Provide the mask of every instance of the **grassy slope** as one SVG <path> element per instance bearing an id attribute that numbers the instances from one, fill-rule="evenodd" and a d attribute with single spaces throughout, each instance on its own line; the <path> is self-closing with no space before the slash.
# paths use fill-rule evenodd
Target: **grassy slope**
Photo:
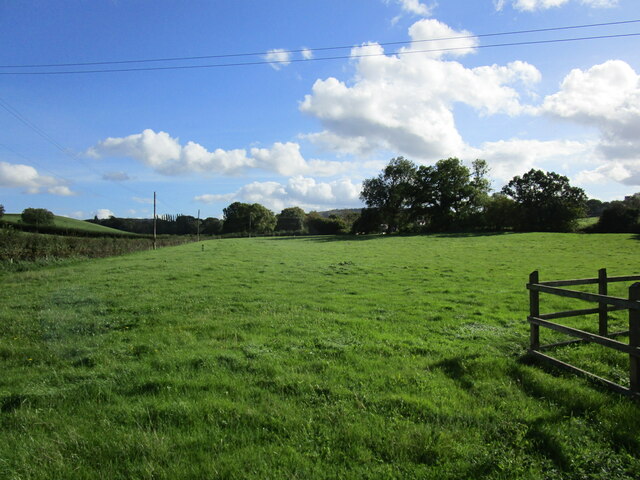
<path id="1" fill-rule="evenodd" d="M 542 280 L 589 277 L 605 265 L 611 275 L 637 273 L 639 242 L 630 235 L 513 234 L 494 236 L 459 237 L 248 239 L 205 242 L 204 252 L 198 244 L 18 274 L 5 274 L 0 291 L 0 430 L 0 478 L 479 478 L 640 478 L 640 405 L 574 377 L 522 361 L 528 338 L 526 320 L 528 297 L 524 287 L 529 271 L 540 268 Z M 579 347 L 566 349 L 564 355 L 622 381 L 626 359 Z M 574 306 L 543 297 L 543 311 Z M 612 293 L 625 294 L 621 284 Z"/>
<path id="2" fill-rule="evenodd" d="M 67 217 L 59 216 L 55 216 L 54 221 L 54 226 L 63 229 L 70 229 L 83 231 L 96 232 L 111 233 L 123 235 L 134 235 L 130 233 L 81 220 L 78 220 Z M 21 222 L 21 218 L 20 214 L 6 214 L 1 218 L 4 222 L 16 224 Z"/>

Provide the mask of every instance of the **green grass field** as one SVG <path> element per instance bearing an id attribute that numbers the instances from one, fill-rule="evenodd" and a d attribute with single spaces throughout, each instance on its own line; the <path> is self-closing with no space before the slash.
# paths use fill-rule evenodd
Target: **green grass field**
<path id="1" fill-rule="evenodd" d="M 54 218 L 54 222 L 53 226 L 62 229 L 101 233 L 107 233 L 123 235 L 134 235 L 134 234 L 92 223 L 89 222 L 56 215 Z M 0 219 L 10 224 L 18 224 L 22 222 L 20 214 L 6 214 Z"/>
<path id="2" fill-rule="evenodd" d="M 320 237 L 217 240 L 171 248 L 24 272 L 0 274 L 0 478 L 13 479 L 236 479 L 383 478 L 605 479 L 640 478 L 640 404 L 579 378 L 526 360 L 528 296 L 525 286 L 529 272 L 539 268 L 542 280 L 593 277 L 602 266 L 612 275 L 638 274 L 640 241 L 632 235 L 532 234 L 389 237 Z M 628 358 L 588 346 L 564 348 L 558 355 L 624 383 Z M 543 295 L 542 312 L 589 306 Z M 567 320 L 594 330 L 597 318 Z M 628 285 L 616 284 L 609 293 L 625 296 Z M 626 315 L 619 311 L 613 322 L 623 327 Z"/>

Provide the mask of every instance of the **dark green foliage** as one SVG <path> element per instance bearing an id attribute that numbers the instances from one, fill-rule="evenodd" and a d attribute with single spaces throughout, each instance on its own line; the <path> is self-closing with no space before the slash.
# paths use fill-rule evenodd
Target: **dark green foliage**
<path id="1" fill-rule="evenodd" d="M 484 211 L 484 224 L 487 229 L 491 231 L 499 231 L 508 229 L 514 227 L 514 219 L 516 214 L 517 206 L 514 200 L 501 193 L 495 193 L 487 200 Z"/>
<path id="2" fill-rule="evenodd" d="M 178 215 L 176 218 L 176 234 L 181 235 L 193 235 L 197 233 L 198 229 L 198 219 L 192 216 L 186 215 Z"/>
<path id="3" fill-rule="evenodd" d="M 280 214 L 277 215 L 277 221 L 275 230 L 281 232 L 301 233 L 304 231 L 305 223 L 305 218 L 306 216 L 304 210 L 298 207 L 290 207 L 282 210 Z"/>
<path id="4" fill-rule="evenodd" d="M 202 225 L 201 230 L 203 234 L 212 235 L 221 235 L 223 228 L 223 223 L 220 219 L 212 217 L 208 217 L 203 221 Z"/>
<path id="5" fill-rule="evenodd" d="M 88 258 L 105 257 L 152 249 L 153 243 L 152 238 L 126 237 L 105 237 L 99 238 L 40 234 L 18 231 L 10 227 L 0 228 L 0 264 L 5 263 L 44 261 L 67 258 Z M 157 243 L 158 247 L 177 245 L 191 241 L 191 237 L 165 237 L 158 237 Z"/>
<path id="6" fill-rule="evenodd" d="M 0 218 L 2 218 L 4 216 L 5 210 L 4 206 L 1 203 L 0 206 Z"/>
<path id="7" fill-rule="evenodd" d="M 593 226 L 592 230 L 597 232 L 606 233 L 627 233 L 640 232 L 639 218 L 640 216 L 640 209 L 632 206 L 623 201 L 615 201 L 610 203 L 610 206 L 604 209 L 597 223 Z"/>
<path id="8" fill-rule="evenodd" d="M 330 235 L 346 233 L 350 230 L 342 218 L 332 214 L 330 217 L 326 218 L 322 216 L 317 212 L 310 212 L 306 217 L 305 222 L 308 233 L 315 235 Z"/>
<path id="9" fill-rule="evenodd" d="M 180 215 L 165 215 L 159 216 L 156 220 L 156 233 L 160 235 L 168 234 L 175 235 L 191 235 L 196 234 L 198 220 L 192 216 L 178 214 Z M 86 221 L 123 231 L 144 235 L 149 235 L 153 234 L 153 225 L 154 223 L 152 218 L 141 219 L 133 218 L 122 218 L 111 216 L 106 219 L 98 219 L 96 218 Z"/>
<path id="10" fill-rule="evenodd" d="M 369 208 L 375 208 L 379 211 L 384 223 L 388 225 L 388 231 L 393 232 L 403 228 L 409 221 L 409 208 L 415 193 L 415 184 L 417 167 L 414 163 L 402 157 L 393 158 L 378 177 L 363 181 L 363 187 L 360 197 Z"/>
<path id="11" fill-rule="evenodd" d="M 584 214 L 587 198 L 584 192 L 581 188 L 570 186 L 568 177 L 552 172 L 546 173 L 540 170 L 532 169 L 521 177 L 516 176 L 502 189 L 502 193 L 515 200 L 517 207 L 517 214 L 515 218 L 515 229 L 522 231 L 570 231 L 575 228 L 577 220 Z"/>
<path id="12" fill-rule="evenodd" d="M 54 221 L 54 217 L 53 213 L 46 209 L 42 208 L 27 208 L 23 210 L 21 215 L 22 221 L 28 224 L 39 226 L 43 226 L 52 225 Z"/>
<path id="13" fill-rule="evenodd" d="M 418 170 L 416 176 L 416 184 L 411 207 L 414 219 L 426 219 L 428 229 L 434 231 L 446 231 L 454 229 L 466 228 L 479 224 L 481 210 L 488 196 L 489 188 L 489 183 L 486 177 L 488 170 L 485 160 L 476 160 L 473 164 L 473 173 L 456 158 L 450 158 L 438 161 L 434 166 L 421 166 Z"/>
<path id="14" fill-rule="evenodd" d="M 276 218 L 272 211 L 257 203 L 249 204 L 238 202 L 234 202 L 223 210 L 224 216 L 223 233 L 267 234 L 273 232 L 276 224 Z"/>
<path id="15" fill-rule="evenodd" d="M 383 229 L 383 221 L 379 210 L 375 208 L 363 208 L 360 215 L 352 225 L 351 232 L 355 234 L 360 234 L 381 233 Z"/>
<path id="16" fill-rule="evenodd" d="M 610 202 L 603 202 L 598 199 L 588 199 L 586 203 L 586 217 L 598 217 L 601 215 L 605 208 L 608 208 L 610 206 Z"/>

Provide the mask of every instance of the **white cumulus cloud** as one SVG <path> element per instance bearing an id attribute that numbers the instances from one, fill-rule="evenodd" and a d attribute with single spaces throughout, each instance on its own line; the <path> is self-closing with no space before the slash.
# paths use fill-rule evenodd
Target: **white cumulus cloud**
<path id="1" fill-rule="evenodd" d="M 111 157 L 129 157 L 137 160 L 158 172 L 167 175 L 195 173 L 234 175 L 256 168 L 278 173 L 287 176 L 300 174 L 309 175 L 332 176 L 352 168 L 348 163 L 313 159 L 307 160 L 302 156 L 299 144 L 291 142 L 284 143 L 276 142 L 269 148 L 252 148 L 249 156 L 245 149 L 224 150 L 219 148 L 211 152 L 201 145 L 191 141 L 181 146 L 179 139 L 171 137 L 167 132 L 156 132 L 147 128 L 142 133 L 116 138 L 109 137 L 87 150 L 87 154 L 95 158 Z"/>
<path id="2" fill-rule="evenodd" d="M 457 102 L 469 105 L 482 115 L 506 114 L 517 115 L 531 111 L 531 107 L 521 104 L 521 95 L 526 95 L 541 77 L 540 73 L 534 66 L 518 60 L 505 65 L 495 65 L 467 68 L 458 62 L 443 59 L 447 52 L 399 54 L 392 54 L 354 58 L 355 74 L 349 83 L 331 77 L 317 80 L 300 105 L 300 110 L 319 119 L 324 130 L 309 134 L 305 137 L 330 150 L 359 155 L 366 155 L 378 150 L 392 151 L 419 160 L 432 160 L 458 154 L 467 147 L 456 127 L 453 109 Z M 412 40 L 470 35 L 465 31 L 458 32 L 434 19 L 422 19 L 409 29 Z M 458 41 L 450 40 L 445 44 L 462 47 L 448 55 L 472 54 L 476 45 L 475 38 L 466 38 Z M 383 48 L 377 44 L 368 44 L 352 50 L 353 57 L 361 54 L 384 54 Z M 425 44 L 413 44 L 399 53 L 425 50 Z"/>
<path id="3" fill-rule="evenodd" d="M 514 9 L 521 11 L 534 12 L 532 11 L 544 10 L 562 6 L 572 1 L 573 0 L 496 0 L 494 3 L 497 10 L 499 11 L 503 9 L 506 3 L 511 3 Z M 615 6 L 618 4 L 618 0 L 579 0 L 580 4 L 588 7 L 597 8 L 610 8 Z"/>
<path id="4" fill-rule="evenodd" d="M 583 142 L 567 140 L 550 140 L 546 141 L 514 138 L 514 139 L 486 142 L 477 148 L 469 148 L 464 155 L 468 159 L 480 158 L 485 159 L 490 167 L 490 177 L 498 181 L 502 185 L 516 175 L 520 175 L 533 168 L 566 172 L 571 169 L 588 164 L 597 165 L 598 163 L 593 153 L 594 146 L 593 142 Z"/>
<path id="5" fill-rule="evenodd" d="M 24 188 L 26 193 L 33 194 L 39 193 L 43 190 L 53 195 L 66 196 L 71 196 L 75 194 L 70 188 L 54 177 L 50 176 L 42 175 L 32 166 L 21 164 L 16 164 L 0 161 L 0 187 L 19 188 Z"/>
<path id="6" fill-rule="evenodd" d="M 396 3 L 400 5 L 403 11 L 413 14 L 417 15 L 426 16 L 430 16 L 435 6 L 433 5 L 430 6 L 418 0 L 396 0 Z"/>
<path id="7" fill-rule="evenodd" d="M 613 180 L 636 186 L 640 181 L 640 108 L 640 76 L 625 61 L 611 60 L 602 64 L 596 65 L 587 70 L 574 69 L 564 79 L 558 92 L 545 98 L 539 112 L 598 129 L 600 137 L 595 150 L 600 160 L 609 163 L 592 170 L 585 170 L 581 178 L 596 180 L 605 176 Z"/>
<path id="8" fill-rule="evenodd" d="M 306 210 L 323 209 L 352 206 L 356 207 L 360 205 L 359 196 L 361 189 L 361 184 L 353 182 L 346 178 L 330 182 L 319 182 L 312 178 L 298 175 L 290 178 L 286 184 L 272 181 L 264 182 L 253 182 L 243 186 L 236 192 L 225 194 L 206 194 L 194 197 L 195 201 L 203 203 L 229 202 L 238 201 L 249 203 L 259 203 L 269 208 L 277 213 L 284 208 L 291 206 L 298 206 Z"/>
<path id="9" fill-rule="evenodd" d="M 290 59 L 291 55 L 288 51 L 281 49 L 273 49 L 268 51 L 264 58 L 266 61 L 270 62 L 270 66 L 274 68 L 275 70 L 279 70 L 281 67 L 289 65 L 291 61 Z"/>
<path id="10" fill-rule="evenodd" d="M 99 209 L 93 212 L 94 217 L 95 216 L 99 219 L 107 219 L 112 216 L 116 216 L 115 215 L 111 210 L 107 209 Z"/>

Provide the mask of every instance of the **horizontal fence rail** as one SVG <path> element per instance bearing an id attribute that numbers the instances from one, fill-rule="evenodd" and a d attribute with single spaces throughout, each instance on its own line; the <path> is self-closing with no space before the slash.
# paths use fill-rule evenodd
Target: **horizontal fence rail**
<path id="1" fill-rule="evenodd" d="M 640 398 L 640 282 L 640 275 L 608 277 L 605 269 L 600 269 L 597 278 L 593 278 L 540 282 L 538 270 L 531 273 L 526 287 L 529 291 L 530 304 L 528 320 L 530 327 L 530 354 L 555 365 L 589 377 L 621 393 Z M 580 342 L 592 342 L 622 352 L 629 356 L 629 374 L 630 384 L 628 388 L 540 352 L 555 347 Z M 596 308 L 563 311 L 540 314 L 540 293 L 598 303 Z M 555 323 L 550 320 L 593 314 L 598 314 L 598 334 Z M 628 310 L 629 320 L 629 330 L 609 333 L 608 322 L 608 312 Z M 547 328 L 576 338 L 571 340 L 544 345 L 540 345 L 540 327 Z M 617 282 L 637 282 L 629 287 L 628 299 L 608 295 L 608 284 Z M 598 294 L 566 289 L 561 287 L 598 284 Z M 629 335 L 629 343 L 619 342 L 612 337 Z"/>

